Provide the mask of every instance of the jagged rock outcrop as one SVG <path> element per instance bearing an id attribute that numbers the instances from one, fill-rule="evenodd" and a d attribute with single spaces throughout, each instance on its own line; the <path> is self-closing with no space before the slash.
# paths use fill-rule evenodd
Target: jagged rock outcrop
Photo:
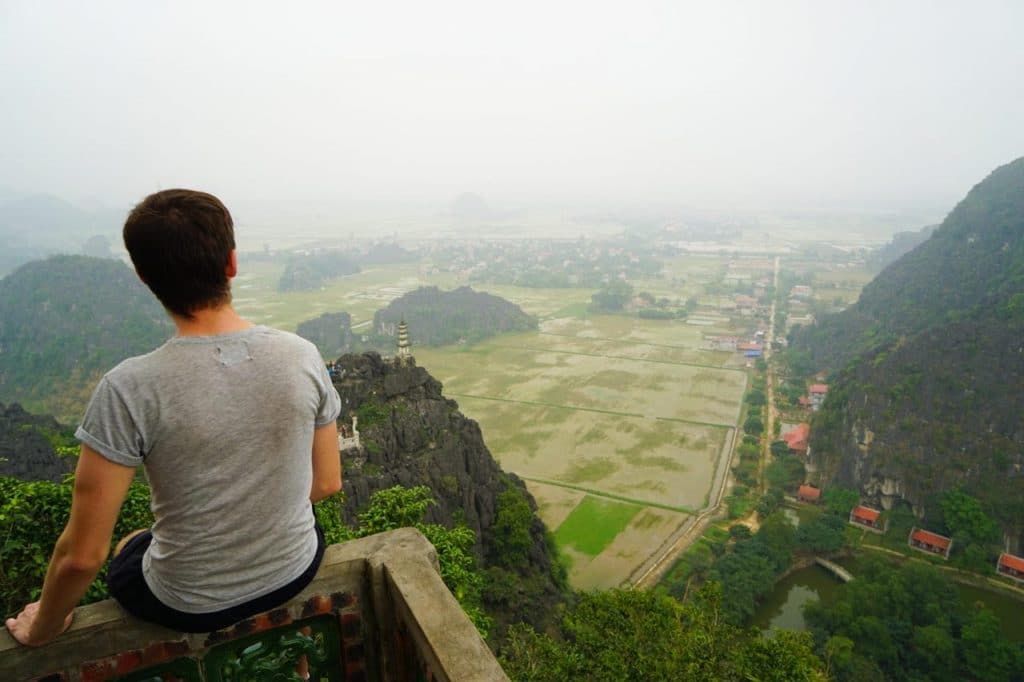
<path id="1" fill-rule="evenodd" d="M 515 613 L 506 613 L 507 621 L 524 620 L 542 626 L 550 614 L 552 604 L 558 601 L 564 586 L 544 524 L 536 514 L 536 504 L 520 479 L 500 468 L 485 445 L 478 423 L 462 415 L 456 402 L 443 396 L 441 384 L 423 368 L 410 364 L 402 366 L 373 352 L 341 356 L 337 361 L 339 375 L 334 382 L 342 401 L 342 424 L 353 414 L 359 416 L 360 449 L 343 452 L 345 508 L 346 519 L 352 522 L 374 492 L 397 485 L 407 486 L 428 485 L 437 504 L 429 509 L 427 521 L 449 526 L 462 522 L 476 533 L 478 557 L 484 567 L 496 566 L 498 551 L 494 528 L 500 495 L 511 486 L 518 490 L 533 511 L 529 532 L 533 540 L 525 561 L 514 568 L 526 587 Z"/>
<path id="2" fill-rule="evenodd" d="M 65 428 L 51 417 L 30 414 L 17 403 L 6 406 L 0 402 L 0 476 L 7 476 L 29 481 L 37 480 L 60 481 L 73 469 L 73 459 L 59 457 L 51 440 L 65 432 Z"/>

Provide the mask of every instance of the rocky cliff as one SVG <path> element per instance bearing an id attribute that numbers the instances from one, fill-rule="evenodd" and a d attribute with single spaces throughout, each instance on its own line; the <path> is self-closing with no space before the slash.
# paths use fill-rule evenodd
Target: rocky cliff
<path id="1" fill-rule="evenodd" d="M 536 504 L 520 479 L 501 470 L 485 445 L 478 424 L 461 413 L 456 402 L 444 397 L 441 384 L 423 368 L 410 364 L 403 366 L 372 353 L 342 355 L 337 361 L 339 375 L 334 382 L 342 401 L 342 424 L 352 415 L 357 415 L 361 446 L 343 452 L 345 513 L 351 522 L 376 491 L 393 486 L 428 485 L 437 504 L 429 510 L 427 521 L 449 525 L 462 522 L 477 534 L 477 556 L 489 573 L 489 580 L 505 583 L 485 592 L 485 603 L 490 595 L 500 621 L 511 622 L 525 620 L 542 628 L 564 589 L 564 577 L 556 563 L 548 532 L 536 513 Z M 501 560 L 506 544 L 496 523 L 505 492 L 512 489 L 530 505 L 529 546 L 522 560 L 516 560 L 514 567 Z"/>
<path id="2" fill-rule="evenodd" d="M 863 290 L 860 300 L 848 310 L 791 335 L 791 352 L 806 352 L 818 367 L 832 371 L 830 395 L 812 423 L 812 464 L 822 484 L 858 487 L 865 496 L 887 508 L 902 501 L 912 506 L 918 516 L 941 523 L 937 502 L 944 491 L 960 487 L 983 502 L 986 512 L 1000 521 L 1011 547 L 1019 547 L 1024 531 L 1024 424 L 1019 407 L 1024 403 L 1024 158 L 999 168 L 974 187 L 926 241 L 890 265 Z"/>
<path id="3" fill-rule="evenodd" d="M 31 415 L 16 403 L 6 406 L 0 402 L 0 476 L 8 476 L 28 481 L 43 480 L 59 482 L 72 470 L 75 459 L 58 456 L 55 445 L 67 439 L 67 429 L 50 416 Z"/>

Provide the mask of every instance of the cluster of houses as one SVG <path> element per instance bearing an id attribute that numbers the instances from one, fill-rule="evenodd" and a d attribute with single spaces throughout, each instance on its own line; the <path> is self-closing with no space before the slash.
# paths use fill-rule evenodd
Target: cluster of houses
<path id="1" fill-rule="evenodd" d="M 764 331 L 759 331 L 754 334 L 754 339 L 749 341 L 741 341 L 739 336 L 717 336 L 713 335 L 704 337 L 705 347 L 711 350 L 718 350 L 730 352 L 742 352 L 745 358 L 759 358 L 763 356 L 764 348 L 763 339 L 764 335 Z"/>
<path id="2" fill-rule="evenodd" d="M 719 303 L 718 308 L 722 311 L 736 311 L 743 316 L 752 316 L 756 314 L 766 314 L 767 310 L 766 306 L 762 304 L 759 298 L 743 294 L 739 294 L 730 299 L 724 299 Z"/>
<path id="3" fill-rule="evenodd" d="M 912 549 L 948 560 L 953 543 L 952 538 L 920 528 L 912 527 L 907 539 L 908 546 Z M 848 524 L 873 532 L 881 534 L 886 533 L 887 525 L 880 510 L 859 504 L 850 509 Z M 1004 552 L 1000 555 L 996 565 L 996 570 L 998 574 L 1024 584 L 1024 558 Z M 814 505 L 820 501 L 822 492 L 820 488 L 806 484 L 799 487 L 797 495 L 797 501 Z"/>

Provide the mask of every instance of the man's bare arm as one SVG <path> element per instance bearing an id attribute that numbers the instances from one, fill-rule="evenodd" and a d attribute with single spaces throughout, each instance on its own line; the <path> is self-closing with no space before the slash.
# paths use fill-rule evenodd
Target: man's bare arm
<path id="1" fill-rule="evenodd" d="M 70 622 L 70 614 L 95 578 L 109 553 L 112 534 L 119 512 L 135 473 L 135 469 L 111 462 L 83 443 L 75 477 L 70 518 L 55 547 L 45 578 L 40 601 L 29 605 L 16 618 L 8 619 L 6 625 L 16 639 L 23 644 L 34 646 L 45 644 L 63 631 Z"/>
<path id="2" fill-rule="evenodd" d="M 336 422 L 333 422 L 315 429 L 312 450 L 313 482 L 309 500 L 314 503 L 341 490 L 342 484 L 342 476 L 340 455 L 338 447 L 338 434 Z"/>

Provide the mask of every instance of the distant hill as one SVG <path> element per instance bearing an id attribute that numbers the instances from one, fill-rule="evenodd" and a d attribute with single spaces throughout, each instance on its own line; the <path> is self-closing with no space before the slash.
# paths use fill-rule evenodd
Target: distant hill
<path id="1" fill-rule="evenodd" d="M 114 211 L 89 211 L 83 210 L 59 198 L 44 194 L 21 196 L 12 194 L 0 195 L 0 242 L 5 246 L 0 252 L 0 275 L 25 263 L 58 253 L 79 253 L 89 238 L 96 235 L 112 235 L 120 229 L 124 216 Z"/>
<path id="2" fill-rule="evenodd" d="M 26 264 L 0 281 L 0 400 L 18 402 L 35 411 L 53 414 L 68 421 L 78 420 L 94 384 L 102 374 L 124 358 L 151 350 L 168 338 L 172 331 L 163 309 L 130 268 L 120 261 L 79 256 L 57 256 Z"/>
<path id="3" fill-rule="evenodd" d="M 471 192 L 466 192 L 459 195 L 452 203 L 450 209 L 452 216 L 458 219 L 468 221 L 483 220 L 487 220 L 493 217 L 493 213 L 487 202 L 481 195 Z"/>
<path id="4" fill-rule="evenodd" d="M 822 482 L 856 486 L 886 507 L 902 499 L 933 521 L 942 520 L 936 506 L 939 492 L 960 487 L 981 500 L 1015 543 L 1024 539 L 1024 355 L 1024 157 L 999 168 L 971 190 L 927 240 L 883 270 L 848 311 L 823 319 L 816 327 L 795 329 L 789 353 L 804 354 L 803 361 L 834 373 L 828 398 L 812 423 L 811 449 Z"/>
<path id="5" fill-rule="evenodd" d="M 416 253 L 405 249 L 397 244 L 393 243 L 380 242 L 374 244 L 363 254 L 359 258 L 359 262 L 363 264 L 384 264 L 405 263 L 415 261 L 418 257 Z"/>
<path id="6" fill-rule="evenodd" d="M 928 239 L 936 229 L 937 225 L 929 225 L 917 231 L 905 231 L 896 233 L 888 244 L 869 254 L 866 264 L 871 271 L 878 272 L 910 251 Z"/>
<path id="7" fill-rule="evenodd" d="M 422 287 L 393 301 L 385 308 L 375 313 L 373 327 L 375 334 L 386 337 L 394 337 L 398 323 L 404 318 L 409 327 L 411 342 L 415 345 L 436 346 L 464 341 L 473 342 L 501 333 L 537 329 L 537 319 L 526 313 L 518 306 L 500 297 L 463 287 L 450 291 L 443 291 L 436 287 Z"/>
<path id="8" fill-rule="evenodd" d="M 359 273 L 360 266 L 344 254 L 332 252 L 308 255 L 295 254 L 288 260 L 285 269 L 278 282 L 278 290 L 284 292 L 317 290 L 332 279 L 350 274 Z"/>
<path id="9" fill-rule="evenodd" d="M 335 359 L 343 353 L 350 351 L 352 347 L 351 316 L 346 312 L 338 312 L 336 313 L 325 313 L 314 319 L 305 321 L 299 324 L 296 330 L 297 334 L 315 344 L 324 358 Z"/>

